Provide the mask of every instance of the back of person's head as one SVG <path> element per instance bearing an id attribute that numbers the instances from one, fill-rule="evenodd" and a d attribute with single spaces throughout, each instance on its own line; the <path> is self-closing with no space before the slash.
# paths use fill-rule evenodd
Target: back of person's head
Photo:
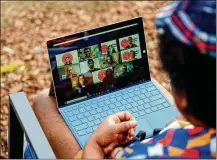
<path id="1" fill-rule="evenodd" d="M 159 37 L 160 41 L 160 50 L 159 54 L 163 67 L 168 73 L 171 80 L 172 87 L 174 87 L 177 91 L 181 91 L 185 93 L 187 102 L 187 106 L 184 112 L 188 113 L 192 115 L 202 122 L 208 127 L 216 128 L 216 32 L 215 34 L 216 26 L 215 13 L 216 5 L 212 2 L 200 2 L 202 1 L 194 2 L 185 1 L 183 2 L 176 2 L 169 7 L 167 7 L 167 11 L 170 7 L 170 13 L 165 13 L 170 16 L 166 16 L 163 12 L 164 8 L 160 11 L 156 17 L 156 25 L 160 33 Z M 207 20 L 210 22 L 205 23 Z"/>

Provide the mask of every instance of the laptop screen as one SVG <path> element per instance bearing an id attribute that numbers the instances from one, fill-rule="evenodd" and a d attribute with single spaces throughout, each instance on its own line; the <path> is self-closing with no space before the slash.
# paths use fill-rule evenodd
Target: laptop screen
<path id="1" fill-rule="evenodd" d="M 71 35 L 47 41 L 49 57 L 52 73 L 54 87 L 58 105 L 58 107 L 63 107 L 84 100 L 119 90 L 145 81 L 150 80 L 149 65 L 148 67 L 147 53 L 144 34 L 142 17 L 137 18 L 90 30 L 84 31 Z"/>

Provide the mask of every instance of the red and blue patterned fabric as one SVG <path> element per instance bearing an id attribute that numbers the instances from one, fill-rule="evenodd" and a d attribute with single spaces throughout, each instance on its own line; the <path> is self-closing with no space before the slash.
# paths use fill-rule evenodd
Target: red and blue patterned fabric
<path id="1" fill-rule="evenodd" d="M 156 15 L 155 24 L 158 29 L 159 33 L 163 33 L 166 32 L 174 37 L 178 40 L 187 45 L 191 45 L 196 47 L 202 54 L 206 54 L 213 57 L 216 57 L 216 1 L 192 1 L 182 1 L 174 2 L 160 9 Z"/>
<path id="2" fill-rule="evenodd" d="M 152 158 L 163 159 L 176 159 L 174 158 L 182 159 L 186 158 L 191 159 L 212 159 L 216 157 L 216 129 L 208 129 L 199 127 L 195 127 L 191 125 L 182 128 L 174 129 L 170 129 L 159 134 L 155 136 L 146 143 L 139 142 L 139 141 L 131 144 L 127 147 L 123 148 L 119 147 L 115 149 L 114 158 L 119 159 L 129 159 L 127 158 L 138 159 L 143 158 L 148 159 Z"/>

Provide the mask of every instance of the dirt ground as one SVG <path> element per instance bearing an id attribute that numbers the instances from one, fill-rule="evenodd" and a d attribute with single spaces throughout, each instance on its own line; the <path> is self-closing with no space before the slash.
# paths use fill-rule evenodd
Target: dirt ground
<path id="1" fill-rule="evenodd" d="M 10 2 L 1 2 L 1 110 L 0 128 L 1 138 L 1 156 L 7 158 L 7 148 L 6 135 L 8 119 L 8 94 L 21 91 L 25 92 L 32 106 L 34 98 L 38 92 L 49 87 L 51 81 L 51 77 L 46 46 L 46 40 L 65 35 L 70 34 L 84 30 L 93 28 L 120 21 L 139 16 L 143 16 L 147 44 L 151 75 L 156 79 L 168 90 L 170 90 L 169 84 L 167 84 L 167 75 L 163 72 L 157 55 L 158 49 L 158 41 L 156 37 L 157 32 L 154 26 L 154 17 L 159 8 L 168 2 L 162 1 L 136 1 L 132 2 L 124 1 L 108 1 L 96 2 L 92 1 L 72 2 L 47 2 L 14 1 Z"/>

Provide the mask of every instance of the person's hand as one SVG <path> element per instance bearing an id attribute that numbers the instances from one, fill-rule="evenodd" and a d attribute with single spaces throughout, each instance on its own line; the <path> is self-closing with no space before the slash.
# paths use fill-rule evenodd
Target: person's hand
<path id="1" fill-rule="evenodd" d="M 133 116 L 128 112 L 119 112 L 109 116 L 101 123 L 93 134 L 88 141 L 85 147 L 83 155 L 83 158 L 103 158 L 107 155 L 111 155 L 110 154 L 117 145 L 130 140 L 133 138 L 134 134 L 134 128 L 136 127 L 137 123 L 133 118 Z"/>

